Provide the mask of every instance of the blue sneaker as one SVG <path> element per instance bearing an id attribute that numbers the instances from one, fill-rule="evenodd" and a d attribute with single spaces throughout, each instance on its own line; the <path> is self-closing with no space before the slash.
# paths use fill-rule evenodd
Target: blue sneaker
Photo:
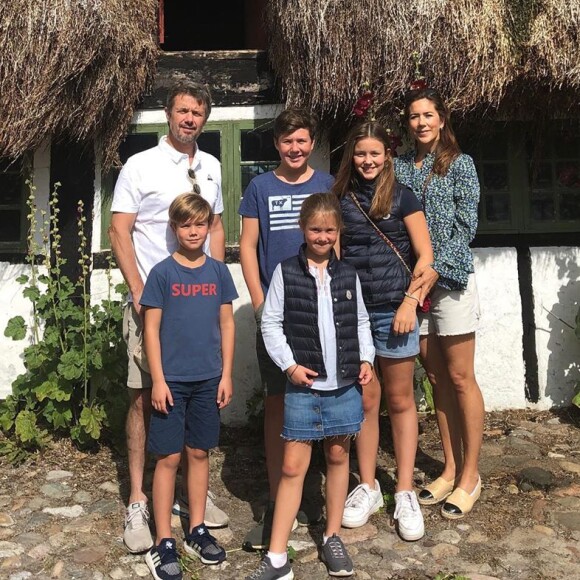
<path id="1" fill-rule="evenodd" d="M 159 546 L 155 546 L 145 555 L 145 561 L 151 572 L 153 577 L 157 580 L 182 580 L 182 571 L 178 559 L 178 555 L 176 549 L 176 540 L 172 538 L 165 538 L 160 541 Z"/>
<path id="2" fill-rule="evenodd" d="M 214 565 L 223 562 L 226 558 L 226 552 L 217 542 L 215 538 L 210 534 L 208 529 L 203 523 L 193 529 L 191 533 L 187 534 L 184 544 L 184 548 L 187 553 L 200 559 L 203 564 Z"/>

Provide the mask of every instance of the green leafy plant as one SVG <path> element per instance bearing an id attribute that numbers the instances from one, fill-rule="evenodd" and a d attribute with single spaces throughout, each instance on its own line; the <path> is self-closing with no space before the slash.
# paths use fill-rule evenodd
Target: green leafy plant
<path id="1" fill-rule="evenodd" d="M 435 407 L 433 393 L 433 388 L 425 371 L 419 360 L 418 356 L 415 360 L 414 386 L 415 392 L 419 395 L 418 399 L 418 410 L 432 414 L 435 412 Z"/>
<path id="2" fill-rule="evenodd" d="M 21 315 L 8 320 L 4 335 L 15 340 L 24 340 L 28 335 L 30 343 L 22 352 L 25 371 L 14 380 L 11 395 L 0 404 L 0 427 L 5 435 L 0 441 L 0 452 L 13 462 L 21 461 L 28 452 L 44 447 L 54 434 L 69 436 L 79 445 L 85 446 L 96 443 L 107 432 L 110 436 L 119 432 L 125 413 L 123 392 L 126 381 L 126 350 L 121 339 L 122 310 L 120 301 L 112 299 L 111 257 L 107 269 L 108 295 L 101 303 L 91 304 L 89 284 L 92 265 L 85 228 L 86 218 L 82 201 L 78 203 L 77 225 L 78 233 L 78 280 L 72 280 L 62 272 L 66 261 L 62 256 L 58 216 L 58 183 L 50 198 L 48 211 L 37 209 L 34 188 L 29 182 L 28 219 L 30 224 L 27 259 L 30 273 L 21 275 L 17 280 L 23 287 L 23 294 L 32 304 L 31 321 L 28 325 Z M 123 293 L 122 285 L 115 290 Z"/>

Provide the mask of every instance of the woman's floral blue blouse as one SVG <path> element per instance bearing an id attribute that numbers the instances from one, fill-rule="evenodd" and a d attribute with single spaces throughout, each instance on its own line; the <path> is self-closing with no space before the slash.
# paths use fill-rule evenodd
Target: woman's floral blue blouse
<path id="1" fill-rule="evenodd" d="M 434 268 L 440 276 L 437 284 L 449 290 L 460 290 L 466 288 L 469 274 L 473 272 L 473 260 L 469 244 L 474 238 L 477 227 L 477 214 L 480 190 L 477 174 L 472 158 L 468 155 L 462 153 L 451 164 L 447 173 L 444 177 L 433 175 L 427 187 L 425 198 L 425 212 L 434 253 Z M 395 173 L 398 181 L 412 190 L 421 201 L 424 182 L 431 172 L 434 161 L 434 154 L 427 154 L 421 168 L 416 168 L 414 161 L 416 153 L 414 151 L 394 159 Z"/>

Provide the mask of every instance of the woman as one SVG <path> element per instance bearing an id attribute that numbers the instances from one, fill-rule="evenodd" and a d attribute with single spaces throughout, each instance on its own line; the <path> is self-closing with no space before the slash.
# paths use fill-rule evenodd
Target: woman
<path id="1" fill-rule="evenodd" d="M 423 205 L 433 246 L 434 262 L 417 271 L 418 276 L 411 285 L 409 292 L 421 291 L 419 297 L 421 305 L 429 293 L 430 307 L 428 314 L 419 313 L 421 358 L 434 390 L 434 399 L 445 461 L 441 475 L 419 493 L 419 502 L 423 505 L 433 505 L 445 501 L 440 513 L 448 519 L 460 519 L 470 512 L 481 491 L 478 463 L 484 422 L 484 403 L 474 372 L 475 332 L 479 317 L 479 305 L 471 252 L 468 246 L 476 233 L 479 184 L 472 158 L 461 152 L 450 124 L 449 111 L 437 91 L 426 88 L 407 93 L 404 112 L 409 131 L 415 142 L 415 151 L 395 159 L 395 173 L 400 182 L 412 189 Z"/>
<path id="2" fill-rule="evenodd" d="M 355 127 L 348 136 L 342 160 L 333 189 L 340 199 L 344 225 L 340 240 L 342 259 L 355 267 L 361 281 L 363 296 L 369 314 L 378 363 L 383 380 L 385 396 L 391 422 L 397 469 L 395 518 L 400 536 L 406 540 L 419 540 L 424 534 L 424 522 L 413 487 L 413 473 L 418 437 L 417 417 L 413 391 L 414 360 L 419 351 L 419 338 L 416 311 L 419 296 L 408 291 L 416 256 L 415 268 L 422 271 L 433 261 L 426 220 L 419 202 L 410 190 L 396 183 L 389 148 L 389 137 L 383 126 L 370 120 Z M 347 498 L 342 524 L 346 527 L 361 527 L 383 504 L 382 494 L 375 476 L 379 434 L 378 418 L 381 395 L 380 384 L 374 379 L 363 391 L 364 422 L 356 444 L 361 482 Z"/>

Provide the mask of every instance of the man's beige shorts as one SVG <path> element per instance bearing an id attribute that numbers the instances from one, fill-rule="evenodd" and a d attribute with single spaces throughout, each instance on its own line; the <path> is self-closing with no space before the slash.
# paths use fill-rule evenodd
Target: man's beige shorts
<path id="1" fill-rule="evenodd" d="M 134 389 L 147 389 L 152 387 L 151 375 L 140 368 L 137 363 L 134 354 L 142 345 L 142 337 L 143 331 L 142 318 L 138 315 L 133 307 L 132 303 L 128 303 L 124 308 L 123 327 L 123 337 L 127 345 L 128 361 L 128 374 L 127 387 Z"/>
<path id="2" fill-rule="evenodd" d="M 469 334 L 476 331 L 480 316 L 480 307 L 476 283 L 474 274 L 470 274 L 468 281 L 467 289 L 459 291 L 451 291 L 436 286 L 431 293 L 431 307 L 429 313 L 422 313 L 418 311 L 418 316 L 421 336 L 435 333 L 439 336 L 455 336 Z"/>

